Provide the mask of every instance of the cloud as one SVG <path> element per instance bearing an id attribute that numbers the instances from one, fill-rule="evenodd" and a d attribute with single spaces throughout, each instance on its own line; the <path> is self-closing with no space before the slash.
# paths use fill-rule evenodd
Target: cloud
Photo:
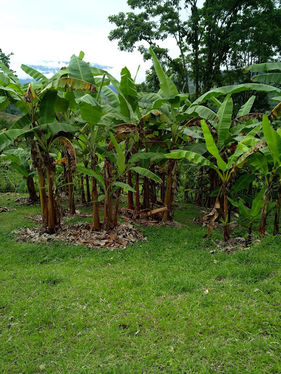
<path id="1" fill-rule="evenodd" d="M 119 80 L 121 70 L 125 65 L 131 72 L 133 77 L 140 65 L 137 81 L 142 82 L 145 77 L 145 71 L 151 66 L 151 62 L 144 63 L 141 55 L 137 50 L 133 53 L 121 52 L 118 48 L 117 42 L 108 40 L 109 31 L 115 27 L 108 22 L 108 16 L 123 11 L 129 10 L 126 0 L 107 0 L 102 2 L 98 0 L 76 0 L 48 0 L 48 2 L 41 0 L 10 0 L 1 10 L 0 34 L 8 37 L 2 37 L 0 47 L 6 53 L 14 52 L 11 58 L 11 68 L 16 71 L 20 78 L 27 78 L 26 74 L 19 68 L 21 64 L 46 66 L 53 68 L 69 60 L 72 54 L 79 54 L 80 50 L 85 51 L 85 60 L 103 66 L 111 66 L 110 73 Z M 172 40 L 166 40 L 163 44 L 174 49 Z"/>
<path id="2" fill-rule="evenodd" d="M 68 28 L 67 30 L 29 29 L 16 28 L 7 31 L 10 33 L 9 39 L 9 43 L 2 43 L 3 49 L 7 54 L 10 51 L 8 46 L 14 46 L 12 51 L 14 54 L 11 59 L 11 67 L 15 70 L 21 78 L 26 78 L 26 74 L 19 69 L 22 63 L 29 65 L 46 65 L 50 67 L 56 67 L 59 61 L 68 62 L 72 54 L 79 54 L 80 50 L 85 51 L 85 61 L 94 61 L 94 63 L 103 66 L 112 66 L 111 74 L 119 78 L 122 67 L 127 66 L 130 71 L 134 75 L 139 64 L 141 65 L 138 81 L 142 81 L 145 76 L 145 71 L 150 65 L 150 63 L 144 63 L 141 54 L 137 52 L 131 53 L 123 52 L 119 51 L 116 42 L 110 42 L 107 37 L 107 30 L 96 30 L 90 29 L 78 30 L 75 28 Z"/>

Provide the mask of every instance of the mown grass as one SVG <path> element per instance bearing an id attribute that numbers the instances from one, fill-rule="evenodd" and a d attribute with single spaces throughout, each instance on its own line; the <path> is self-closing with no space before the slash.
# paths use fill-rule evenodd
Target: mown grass
<path id="1" fill-rule="evenodd" d="M 144 232 L 148 239 L 124 250 L 89 250 L 84 247 L 50 243 L 42 245 L 15 242 L 11 230 L 33 224 L 23 216 L 38 212 L 39 207 L 17 207 L 14 211 L 0 214 L 0 367 L 3 373 L 281 373 L 281 331 L 280 239 L 269 235 L 258 245 L 249 250 L 238 250 L 231 254 L 219 252 L 211 253 L 214 248 L 212 242 L 203 238 L 204 230 L 192 223 L 192 219 L 198 212 L 196 207 L 190 206 L 185 210 L 179 210 L 175 216 L 185 225 L 181 228 L 163 227 L 144 227 Z M 14 196 L 1 194 L 0 205 L 13 206 Z"/>

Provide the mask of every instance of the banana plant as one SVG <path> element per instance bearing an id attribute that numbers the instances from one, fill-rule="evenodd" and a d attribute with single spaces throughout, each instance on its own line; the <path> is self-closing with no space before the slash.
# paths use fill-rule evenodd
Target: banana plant
<path id="1" fill-rule="evenodd" d="M 193 163 L 210 168 L 215 170 L 221 182 L 217 196 L 215 205 L 215 209 L 218 210 L 222 207 L 223 216 L 222 220 L 224 227 L 224 241 L 228 241 L 230 238 L 230 230 L 228 206 L 228 191 L 231 178 L 246 162 L 248 157 L 262 147 L 264 143 L 254 136 L 261 130 L 261 125 L 257 126 L 238 142 L 235 150 L 232 154 L 226 153 L 222 146 L 222 149 L 221 153 L 217 145 L 221 143 L 223 138 L 228 136 L 225 124 L 222 126 L 218 125 L 218 132 L 219 132 L 217 144 L 206 122 L 202 119 L 201 124 L 206 146 L 208 152 L 212 157 L 209 159 L 195 152 L 183 150 L 176 150 L 166 155 L 167 158 L 176 159 L 186 158 Z M 228 116 L 228 127 L 230 127 L 231 121 L 231 117 Z M 221 199 L 222 205 L 220 202 Z"/>
<path id="2" fill-rule="evenodd" d="M 249 66 L 245 69 L 244 70 L 245 73 L 251 72 L 256 74 L 252 76 L 252 81 L 257 82 L 276 85 L 280 85 L 281 83 L 281 63 L 279 62 L 265 62 L 267 63 L 255 64 Z"/>
<path id="3" fill-rule="evenodd" d="M 150 143 L 155 140 L 151 131 L 151 126 L 153 121 L 157 122 L 159 110 L 143 107 L 142 95 L 137 92 L 135 82 L 132 78 L 130 73 L 127 68 L 123 68 L 121 72 L 121 78 L 120 83 L 115 80 L 111 81 L 116 91 L 106 86 L 102 90 L 105 103 L 110 104 L 105 108 L 106 114 L 101 118 L 101 123 L 108 128 L 111 128 L 115 135 L 118 142 L 125 138 L 126 164 L 132 158 L 141 154 L 147 153 Z M 130 210 L 135 209 L 138 213 L 141 209 L 140 196 L 140 179 L 141 175 L 132 169 L 128 168 L 127 173 L 127 183 L 132 187 L 135 182 L 135 205 L 133 199 L 133 192 L 128 189 L 128 207 Z M 143 180 L 143 198 L 142 207 L 146 209 L 150 208 L 153 198 L 151 191 L 156 191 L 156 186 L 155 182 L 144 175 Z M 148 169 L 154 170 L 154 165 L 146 158 L 146 162 L 140 162 L 141 166 L 136 164 L 135 166 L 139 166 Z M 158 100 L 160 97 L 156 95 Z"/>
<path id="4" fill-rule="evenodd" d="M 26 149 L 20 148 L 15 149 L 11 148 L 13 149 L 8 149 L 3 152 L 0 157 L 5 160 L 9 161 L 9 167 L 20 174 L 26 182 L 27 190 L 29 194 L 29 199 L 32 204 L 38 202 L 38 198 L 35 187 L 34 180 L 35 171 L 31 169 L 30 160 L 29 161 L 30 156 L 30 152 Z"/>
<path id="5" fill-rule="evenodd" d="M 266 188 L 262 188 L 256 195 L 252 202 L 250 209 L 241 198 L 237 201 L 234 200 L 229 197 L 228 198 L 232 205 L 239 209 L 239 218 L 243 225 L 245 225 L 248 229 L 248 234 L 246 242 L 246 246 L 248 246 L 252 244 L 252 231 L 254 223 L 256 222 L 259 217 L 260 219 L 261 211 L 264 205 L 264 201 L 263 198 Z"/>
<path id="6" fill-rule="evenodd" d="M 160 84 L 160 91 L 155 95 L 153 104 L 151 108 L 151 112 L 158 111 L 156 112 L 161 120 L 161 129 L 158 133 L 158 137 L 165 145 L 165 150 L 167 151 L 172 150 L 178 147 L 178 144 L 182 142 L 183 130 L 184 129 L 183 124 L 186 117 L 185 110 L 190 104 L 187 94 L 180 93 L 172 80 L 164 71 L 152 48 L 149 49 L 150 53 L 152 57 L 154 68 Z M 166 188 L 164 195 L 164 204 L 167 208 L 163 216 L 163 223 L 167 222 L 168 218 L 171 218 L 171 212 L 174 192 L 175 178 L 177 171 L 177 162 L 174 158 L 167 161 L 166 171 L 167 177 Z"/>
<path id="7" fill-rule="evenodd" d="M 41 207 L 44 228 L 49 232 L 54 232 L 59 226 L 59 215 L 54 193 L 54 185 L 55 167 L 54 160 L 50 152 L 54 141 L 60 137 L 65 137 L 76 131 L 73 121 L 69 118 L 68 109 L 71 103 L 74 94 L 73 90 L 80 92 L 85 90 L 91 92 L 96 91 L 94 84 L 88 82 L 77 78 L 70 77 L 67 69 L 62 70 L 49 79 L 33 69 L 23 65 L 22 69 L 39 81 L 31 83 L 26 87 L 21 86 L 17 78 L 6 68 L 2 68 L 3 72 L 0 78 L 0 97 L 5 97 L 8 103 L 14 103 L 23 113 L 22 117 L 16 123 L 14 128 L 1 133 L 0 136 L 0 146 L 2 149 L 11 143 L 20 136 L 27 136 L 31 145 L 31 154 L 34 166 L 38 175 Z M 47 180 L 48 190 L 48 197 L 46 192 L 45 180 Z"/>
<path id="8" fill-rule="evenodd" d="M 265 115 L 263 118 L 262 124 L 264 136 L 271 156 L 273 161 L 273 167 L 270 174 L 270 180 L 271 182 L 275 176 L 279 183 L 278 195 L 276 204 L 276 208 L 274 224 L 274 228 L 273 232 L 275 235 L 279 233 L 280 208 L 281 204 L 281 136 L 280 131 L 275 131 L 271 125 L 267 116 Z M 266 219 L 267 215 L 268 203 L 268 195 L 269 191 L 267 191 L 264 197 L 265 202 L 265 206 L 263 211 L 260 231 L 260 235 L 263 237 L 265 233 Z M 268 184 L 271 185 L 271 183 Z"/>
<path id="9" fill-rule="evenodd" d="M 280 208 L 281 202 L 281 195 L 280 180 L 281 176 L 280 163 L 281 141 L 280 134 L 279 136 L 280 130 L 275 131 L 270 124 L 268 116 L 264 116 L 262 122 L 263 133 L 266 141 L 265 147 L 261 148 L 261 151 L 250 157 L 249 162 L 250 166 L 258 173 L 262 176 L 266 189 L 263 197 L 264 203 L 261 220 L 260 231 L 260 236 L 264 238 L 270 203 L 270 199 L 275 181 L 277 182 L 278 186 L 277 198 L 275 206 L 275 215 L 273 232 L 275 235 L 279 233 Z"/>
<path id="10" fill-rule="evenodd" d="M 93 230 L 100 230 L 101 226 L 99 215 L 99 202 L 104 200 L 104 213 L 105 227 L 108 229 L 117 224 L 117 215 L 121 185 L 116 189 L 115 183 L 121 183 L 130 197 L 133 192 L 137 193 L 132 186 L 132 172 L 138 174 L 134 169 L 127 167 L 124 168 L 124 162 L 127 166 L 134 145 L 139 142 L 138 125 L 141 117 L 141 113 L 138 104 L 138 96 L 135 84 L 127 68 L 123 68 L 121 72 L 121 79 L 120 83 L 104 71 L 91 68 L 91 72 L 95 75 L 95 79 L 103 74 L 108 80 L 102 79 L 98 94 L 89 94 L 81 96 L 76 99 L 84 124 L 77 141 L 87 149 L 91 159 L 91 169 L 79 168 L 86 176 L 91 176 L 93 184 L 93 192 L 92 196 L 93 204 Z M 114 192 L 117 196 L 113 215 L 112 197 Z M 101 158 L 103 162 L 103 171 L 102 173 L 97 162 Z M 98 192 L 98 184 L 103 192 L 99 197 Z M 114 90 L 108 86 L 108 82 L 114 85 Z M 86 67 L 83 62 L 79 61 L 80 67 Z M 113 148 L 114 152 L 109 152 L 108 147 Z M 128 183 L 125 183 L 125 175 L 127 175 Z"/>
<path id="11" fill-rule="evenodd" d="M 169 135 L 166 139 L 167 150 L 172 150 L 178 148 L 180 144 L 186 146 L 187 139 L 203 139 L 203 134 L 197 131 L 193 124 L 195 119 L 199 123 L 198 118 L 206 120 L 212 127 L 212 131 L 216 133 L 215 139 L 217 143 L 218 148 L 222 155 L 227 151 L 228 147 L 237 142 L 236 138 L 242 131 L 247 133 L 257 124 L 253 123 L 247 124 L 243 121 L 249 114 L 256 96 L 252 96 L 240 109 L 235 119 L 233 117 L 233 102 L 231 96 L 232 94 L 250 90 L 262 91 L 270 93 L 281 93 L 280 89 L 272 86 L 252 83 L 240 85 L 220 87 L 207 92 L 192 103 L 188 100 L 188 95 L 179 93 L 171 78 L 166 75 L 151 47 L 150 52 L 160 84 L 160 90 L 156 96 L 153 104 L 152 109 L 157 109 L 161 114 L 165 116 L 164 122 L 168 131 Z M 167 198 L 165 202 L 169 208 L 164 217 L 165 221 L 169 213 L 172 200 L 172 171 L 176 166 L 176 160 L 170 159 L 168 163 L 168 179 L 166 193 Z M 209 100 L 213 101 L 218 107 L 217 112 L 204 104 Z M 223 103 L 217 99 L 221 96 L 225 96 Z M 236 126 L 232 125 L 236 122 Z"/>
<path id="12" fill-rule="evenodd" d="M 136 191 L 131 185 L 125 182 L 128 171 L 133 171 L 147 178 L 152 179 L 157 182 L 161 182 L 161 179 L 157 175 L 146 169 L 135 165 L 126 158 L 125 145 L 124 141 L 119 143 L 113 133 L 109 132 L 110 143 L 105 147 L 98 147 L 98 157 L 103 159 L 104 167 L 102 171 L 96 164 L 94 169 L 87 169 L 81 166 L 77 169 L 84 174 L 93 177 L 99 185 L 103 193 L 99 197 L 96 195 L 92 197 L 96 199 L 93 203 L 97 203 L 100 201 L 104 201 L 104 229 L 109 230 L 116 226 L 118 222 L 118 210 L 121 191 L 127 192 L 130 191 L 135 193 Z M 113 197 L 115 194 L 115 206 L 113 206 Z M 94 230 L 99 228 L 93 226 Z"/>

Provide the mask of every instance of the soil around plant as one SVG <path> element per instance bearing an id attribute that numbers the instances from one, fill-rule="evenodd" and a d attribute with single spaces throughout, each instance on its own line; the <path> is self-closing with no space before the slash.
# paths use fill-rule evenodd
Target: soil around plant
<path id="1" fill-rule="evenodd" d="M 213 244 L 215 244 L 216 248 L 216 249 L 211 251 L 210 253 L 213 254 L 217 252 L 225 252 L 230 254 L 238 250 L 245 250 L 249 249 L 255 245 L 260 243 L 260 240 L 258 239 L 253 240 L 251 244 L 248 244 L 247 239 L 243 237 L 237 237 L 235 238 L 231 238 L 227 241 L 219 240 L 212 240 Z"/>
<path id="2" fill-rule="evenodd" d="M 159 212 L 163 208 L 151 210 L 147 209 L 144 209 L 139 212 L 126 208 L 121 208 L 120 210 L 121 214 L 121 218 L 125 221 L 132 224 L 136 224 L 146 226 L 159 226 L 161 225 L 173 227 L 183 227 L 184 225 L 176 221 L 172 220 L 170 220 L 165 223 L 162 222 L 163 214 L 163 212 Z"/>
<path id="3" fill-rule="evenodd" d="M 39 199 L 35 201 L 32 200 L 28 198 L 22 197 L 20 197 L 13 201 L 18 205 L 22 206 L 27 205 L 27 206 L 34 205 L 39 205 L 40 202 Z"/>
<path id="4" fill-rule="evenodd" d="M 0 213 L 4 213 L 9 211 L 10 210 L 6 207 L 0 207 Z"/>
<path id="5" fill-rule="evenodd" d="M 129 245 L 131 245 L 138 241 L 145 241 L 146 239 L 139 228 L 134 227 L 131 223 L 122 223 L 110 231 L 101 230 L 103 231 L 93 231 L 91 228 L 91 224 L 87 223 L 80 223 L 67 225 L 63 225 L 59 231 L 53 234 L 50 234 L 43 232 L 41 227 L 27 228 L 22 228 L 13 232 L 15 235 L 18 241 L 37 243 L 45 243 L 51 241 L 58 241 L 72 244 L 73 245 L 86 245 L 89 249 L 100 248 L 107 248 L 110 250 L 121 248 L 125 249 Z M 39 217 L 35 217 L 37 223 Z"/>

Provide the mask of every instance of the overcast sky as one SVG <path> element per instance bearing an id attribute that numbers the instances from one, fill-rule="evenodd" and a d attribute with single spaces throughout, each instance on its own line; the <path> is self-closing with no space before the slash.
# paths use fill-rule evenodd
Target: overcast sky
<path id="1" fill-rule="evenodd" d="M 137 81 L 143 80 L 144 72 L 150 64 L 144 65 L 142 57 L 138 52 L 132 53 L 120 52 L 117 47 L 117 42 L 109 42 L 108 37 L 109 31 L 114 28 L 108 21 L 108 16 L 129 10 L 126 0 L 8 0 L 0 0 L 1 12 L 0 32 L 1 38 L 0 48 L 7 54 L 13 51 L 14 55 L 11 59 L 11 67 L 18 72 L 19 77 L 25 77 L 25 73 L 20 73 L 20 64 L 42 64 L 55 65 L 57 61 L 69 61 L 72 54 L 79 54 L 80 49 L 85 52 L 85 60 L 102 65 L 112 66 L 111 72 L 116 78 L 120 77 L 121 68 L 127 66 L 134 77 L 139 63 L 142 67 Z"/>

